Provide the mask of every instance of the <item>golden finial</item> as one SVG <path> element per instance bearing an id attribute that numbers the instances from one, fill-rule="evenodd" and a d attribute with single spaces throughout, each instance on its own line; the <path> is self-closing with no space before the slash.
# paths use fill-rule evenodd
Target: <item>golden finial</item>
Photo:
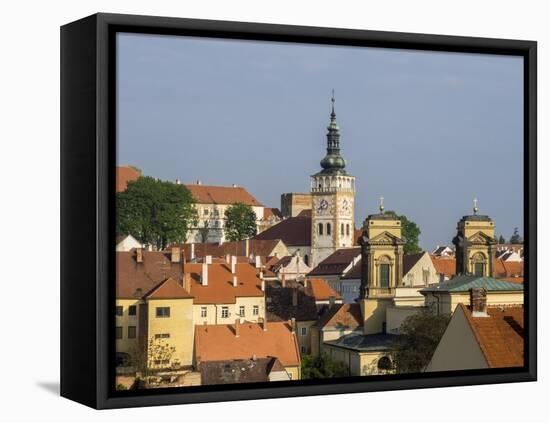
<path id="1" fill-rule="evenodd" d="M 379 208 L 380 212 L 383 213 L 384 211 L 384 197 L 382 196 L 380 197 Z"/>
<path id="2" fill-rule="evenodd" d="M 478 205 L 477 207 L 478 200 L 479 199 L 475 198 L 473 200 L 473 211 L 474 215 L 476 215 L 478 211 Z"/>

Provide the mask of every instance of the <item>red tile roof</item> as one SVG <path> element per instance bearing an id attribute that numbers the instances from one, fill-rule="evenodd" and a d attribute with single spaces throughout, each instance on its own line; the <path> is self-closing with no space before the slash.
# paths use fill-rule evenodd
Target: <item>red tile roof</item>
<path id="1" fill-rule="evenodd" d="M 246 255 L 246 240 L 241 241 L 218 243 L 194 243 L 194 253 L 196 258 L 201 258 L 207 255 L 215 257 L 223 257 L 228 254 L 242 257 Z M 248 255 L 257 256 L 264 258 L 268 256 L 273 256 L 274 250 L 281 240 L 279 239 L 270 239 L 264 240 L 250 239 L 248 242 Z M 166 251 L 170 251 L 173 246 L 180 247 L 184 252 L 186 259 L 190 261 L 191 255 L 191 244 L 174 244 L 167 247 Z"/>
<path id="2" fill-rule="evenodd" d="M 172 278 L 165 279 L 165 281 L 158 285 L 145 295 L 146 298 L 151 299 L 175 299 L 194 298 L 179 284 L 176 280 Z"/>
<path id="3" fill-rule="evenodd" d="M 494 259 L 495 271 L 494 277 L 498 279 L 507 279 L 514 278 L 519 282 L 519 278 L 523 278 L 524 266 L 524 262 L 505 262 L 499 259 Z M 438 273 L 443 274 L 449 278 L 455 275 L 456 271 L 456 259 L 453 257 L 439 257 L 431 256 L 435 268 Z"/>
<path id="4" fill-rule="evenodd" d="M 202 264 L 190 263 L 186 263 L 184 267 L 184 272 L 191 274 L 191 283 L 189 291 L 194 298 L 194 304 L 234 304 L 237 297 L 264 297 L 264 292 L 261 288 L 261 281 L 258 276 L 259 270 L 247 263 L 236 263 L 237 287 L 233 287 L 233 281 L 230 264 L 222 263 L 214 263 L 208 266 L 208 285 L 204 286 L 201 284 Z"/>
<path id="5" fill-rule="evenodd" d="M 450 278 L 456 274 L 456 262 L 455 258 L 437 257 L 432 255 L 431 258 L 434 266 L 438 274 L 442 274 L 449 278 Z"/>
<path id="6" fill-rule="evenodd" d="M 306 215 L 298 215 L 298 216 L 285 219 L 255 236 L 253 239 L 260 240 L 280 239 L 288 246 L 311 246 L 311 218 Z"/>
<path id="7" fill-rule="evenodd" d="M 473 317 L 469 308 L 462 304 L 460 304 L 463 311 L 490 368 L 517 367 L 522 367 L 524 364 L 524 310 L 522 306 L 509 306 L 501 308 L 497 307 L 488 307 L 487 312 L 490 317 Z"/>
<path id="8" fill-rule="evenodd" d="M 330 287 L 326 280 L 319 278 L 307 278 L 307 290 L 310 295 L 317 301 L 326 301 L 330 299 L 330 297 L 334 297 L 335 300 L 340 300 L 343 298 L 335 290 Z"/>
<path id="9" fill-rule="evenodd" d="M 228 204 L 241 203 L 252 206 L 261 206 L 263 205 L 243 187 L 236 187 L 214 186 L 198 184 L 186 184 L 185 186 L 190 190 L 196 202 L 204 204 Z"/>
<path id="10" fill-rule="evenodd" d="M 300 355 L 296 335 L 291 330 L 289 322 L 271 322 L 265 323 L 267 330 L 263 331 L 262 324 L 245 322 L 238 325 L 239 336 L 237 337 L 235 331 L 235 325 L 211 325 L 195 326 L 195 354 L 197 363 L 208 361 L 243 359 L 249 359 L 255 356 L 259 358 L 275 357 L 285 366 L 300 366 Z"/>
<path id="11" fill-rule="evenodd" d="M 142 175 L 139 171 L 134 168 L 130 166 L 116 166 L 116 192 L 120 192 L 125 191 L 127 187 L 127 183 L 131 181 L 135 181 Z"/>
<path id="12" fill-rule="evenodd" d="M 266 208 L 268 207 L 264 208 L 263 219 L 268 219 L 274 216 L 280 219 L 284 219 L 283 218 L 282 214 L 278 208 Z"/>

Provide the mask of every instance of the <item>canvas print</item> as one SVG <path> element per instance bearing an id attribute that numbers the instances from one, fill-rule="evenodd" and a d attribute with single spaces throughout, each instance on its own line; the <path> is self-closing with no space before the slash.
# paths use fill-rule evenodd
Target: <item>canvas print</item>
<path id="1" fill-rule="evenodd" d="M 523 58 L 509 55 L 456 53 L 124 33 L 116 34 L 116 245 L 116 297 L 113 301 L 116 345 L 116 390 L 140 390 L 268 382 L 291 384 L 296 381 L 380 377 L 480 369 L 524 367 L 524 279 Z"/>

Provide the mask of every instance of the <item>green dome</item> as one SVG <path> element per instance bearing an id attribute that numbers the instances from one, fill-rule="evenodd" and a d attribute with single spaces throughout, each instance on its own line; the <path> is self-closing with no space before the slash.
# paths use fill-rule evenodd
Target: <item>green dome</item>
<path id="1" fill-rule="evenodd" d="M 328 154 L 321 160 L 320 164 L 323 169 L 328 170 L 333 169 L 335 170 L 340 169 L 344 169 L 346 165 L 346 163 L 345 159 L 338 154 Z"/>

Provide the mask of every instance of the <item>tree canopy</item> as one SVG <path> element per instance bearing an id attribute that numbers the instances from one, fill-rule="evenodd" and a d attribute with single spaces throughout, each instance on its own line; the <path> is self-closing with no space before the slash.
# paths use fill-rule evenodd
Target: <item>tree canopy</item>
<path id="1" fill-rule="evenodd" d="M 256 234 L 256 215 L 251 206 L 241 203 L 235 203 L 225 209 L 225 235 L 229 241 L 240 241 L 251 237 Z"/>
<path id="2" fill-rule="evenodd" d="M 510 239 L 510 243 L 513 244 L 519 244 L 523 243 L 523 239 L 520 235 L 519 233 L 519 229 L 516 227 L 514 230 L 513 234 Z"/>
<path id="3" fill-rule="evenodd" d="M 421 233 L 421 231 L 417 224 L 411 220 L 410 220 L 404 215 L 399 215 L 394 211 L 391 210 L 384 212 L 384 214 L 393 216 L 401 221 L 402 238 L 405 242 L 404 249 L 404 254 L 413 254 L 422 251 L 419 245 L 419 236 Z"/>
<path id="4" fill-rule="evenodd" d="M 396 373 L 415 373 L 422 372 L 429 363 L 442 336 L 450 320 L 450 316 L 434 315 L 426 311 L 423 311 L 407 317 L 400 327 L 401 336 L 397 339 L 391 349 L 392 360 L 395 367 Z"/>
<path id="5" fill-rule="evenodd" d="M 326 354 L 322 354 L 317 356 L 305 355 L 302 358 L 302 364 L 301 366 L 303 379 L 311 379 L 328 378 L 349 376 L 349 372 L 347 368 L 343 363 L 335 361 L 329 356 Z"/>
<path id="6" fill-rule="evenodd" d="M 178 242 L 185 242 L 189 228 L 196 222 L 197 216 L 192 195 L 188 189 L 183 185 L 158 180 L 151 177 L 141 177 L 136 181 L 130 181 L 125 191 L 116 194 L 116 233 L 122 235 L 130 234 L 142 243 L 152 245 L 159 249 L 164 249 L 169 243 Z"/>

